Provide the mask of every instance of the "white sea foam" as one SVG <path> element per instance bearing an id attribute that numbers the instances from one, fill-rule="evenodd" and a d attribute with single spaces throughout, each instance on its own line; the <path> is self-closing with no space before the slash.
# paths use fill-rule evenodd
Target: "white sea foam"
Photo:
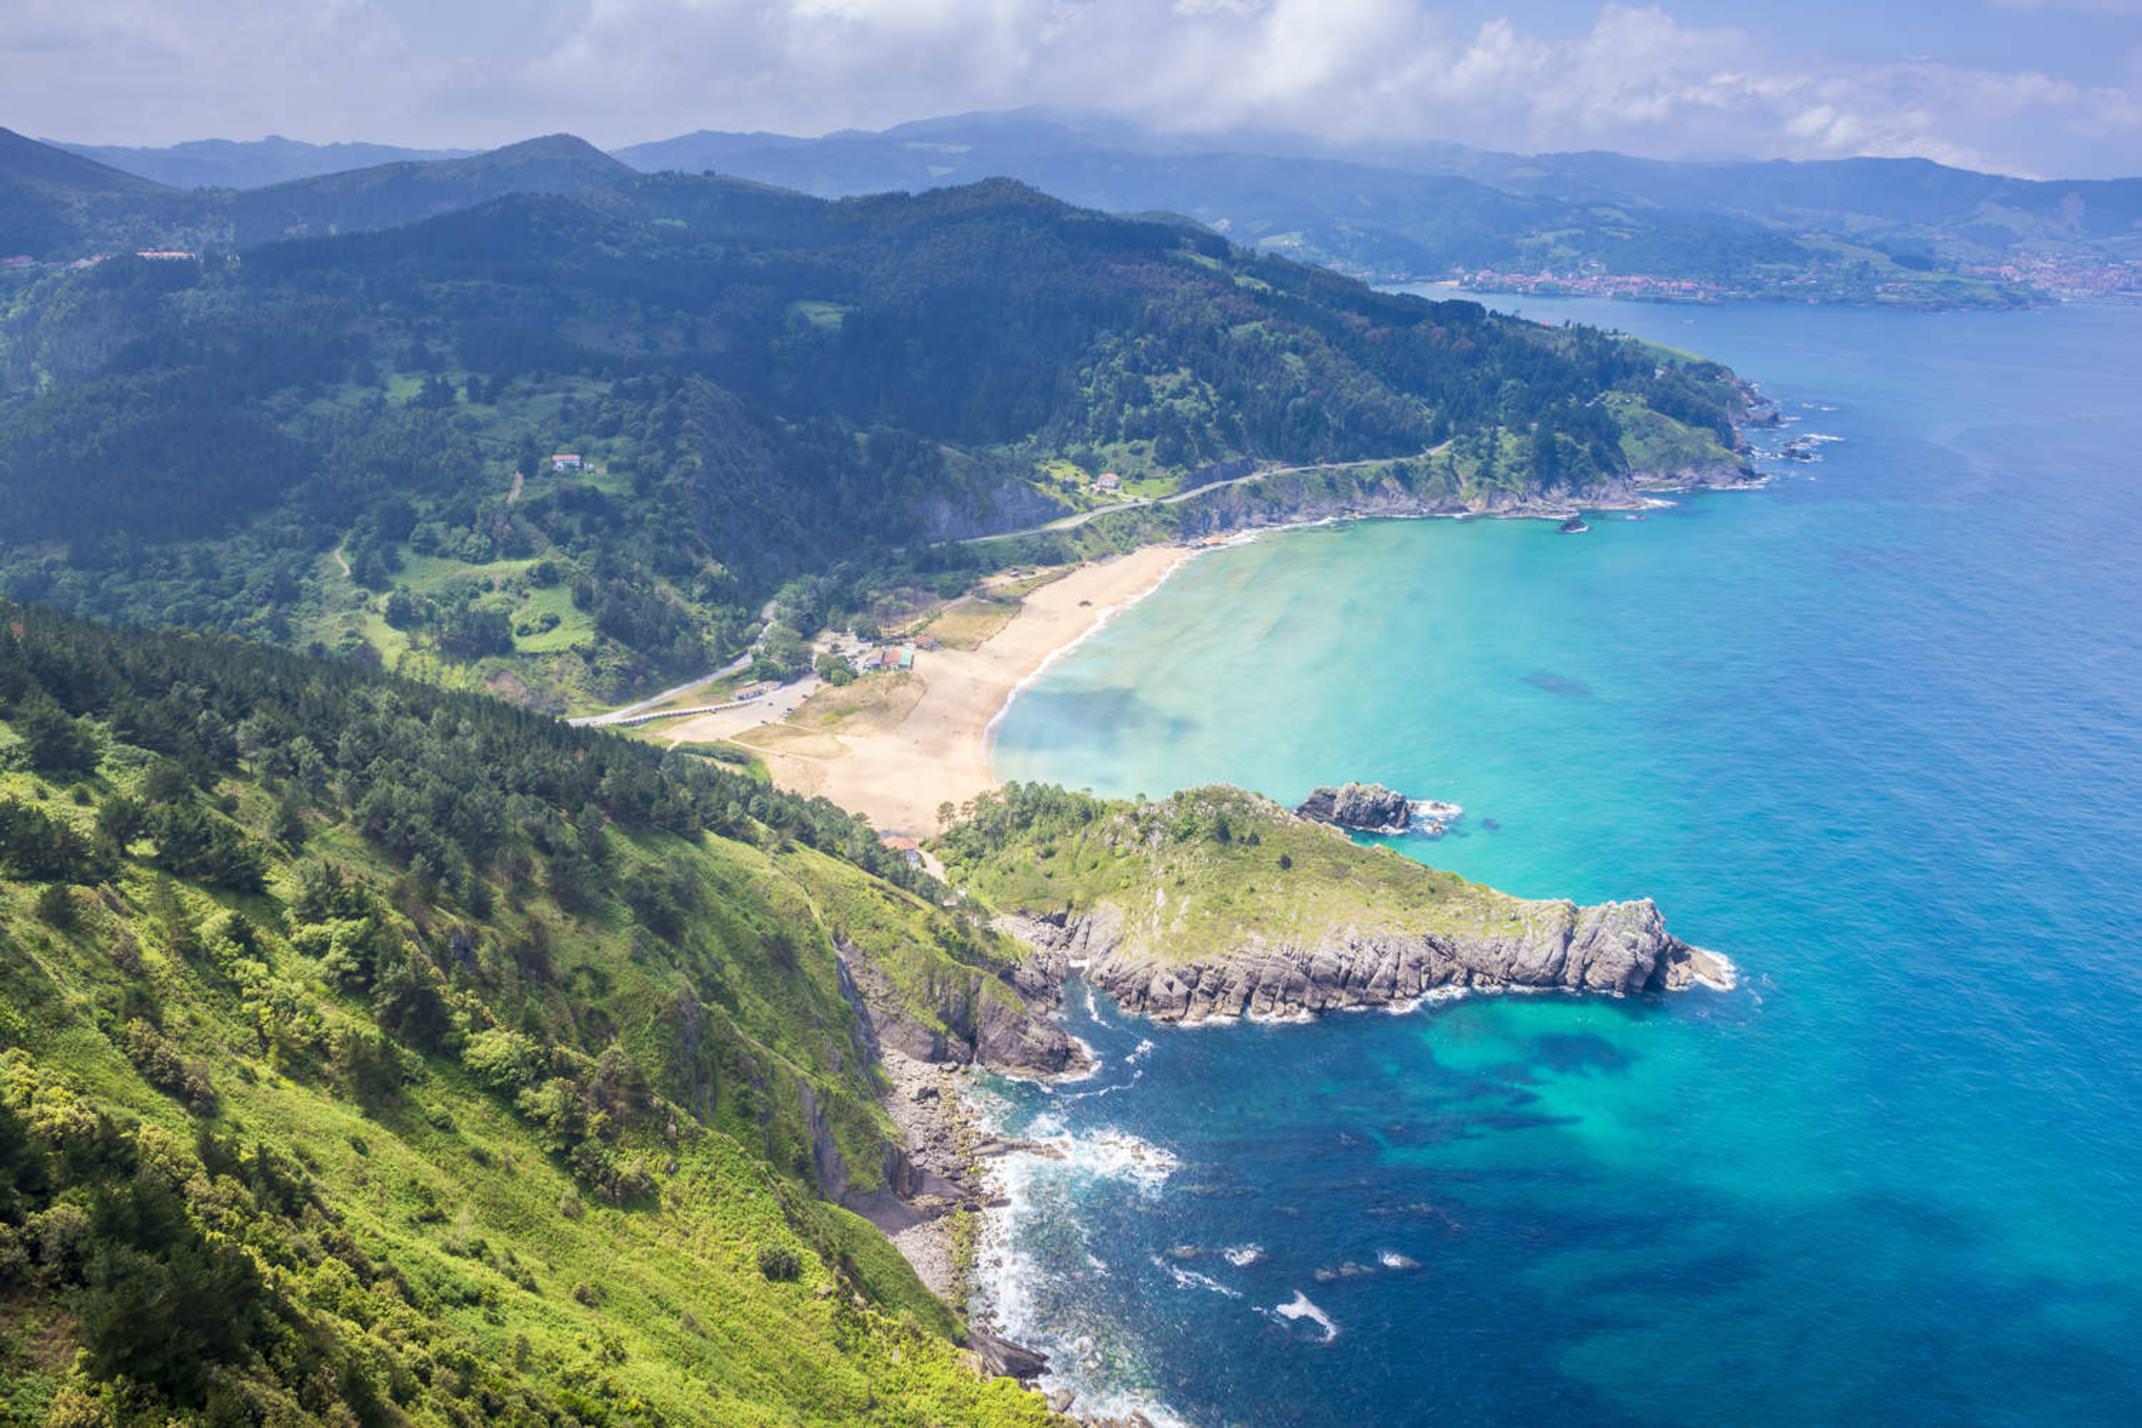
<path id="1" fill-rule="evenodd" d="M 1099 1073 L 1103 1059 L 1095 1047 L 1084 1039 L 1074 1034 L 1069 1037 L 1084 1055 L 1085 1069 L 1057 1076 L 1051 1081 L 1040 1082 L 1046 1091 L 1065 1084 L 1073 1084 L 1090 1079 Z"/>
<path id="2" fill-rule="evenodd" d="M 1140 1377 L 1137 1344 L 1121 1339 L 1118 1326 L 1097 1320 L 1074 1299 L 1064 1298 L 1062 1278 L 1043 1273 L 1037 1256 L 1020 1247 L 1043 1222 L 1063 1217 L 1071 1205 L 1054 1179 L 1065 1172 L 1125 1176 L 1137 1183 L 1173 1167 L 1174 1157 L 1120 1131 L 1072 1137 L 1057 1117 L 1044 1114 L 1027 1127 L 1027 1133 L 1061 1155 L 1015 1154 L 990 1163 L 991 1182 L 1005 1203 L 985 1215 L 977 1263 L 980 1317 L 1011 1339 L 1047 1354 L 1049 1365 L 1039 1386 L 1071 1390 L 1085 1416 L 1129 1420 L 1138 1414 L 1157 1428 L 1192 1428 L 1187 1420 L 1125 1382 Z M 1096 1277 L 1107 1278 L 1110 1267 L 1086 1245 L 1087 1231 L 1078 1227 L 1085 1262 Z"/>
<path id="3" fill-rule="evenodd" d="M 1410 800 L 1409 807 L 1410 830 L 1419 836 L 1440 837 L 1455 822 L 1463 816 L 1464 810 L 1461 805 L 1432 799 Z"/>
<path id="4" fill-rule="evenodd" d="M 1061 1096 L 1060 1101 L 1064 1103 L 1074 1102 L 1090 1098 L 1097 1098 L 1128 1089 L 1135 1085 L 1144 1076 L 1144 1068 L 1140 1067 L 1134 1070 L 1130 1079 L 1125 1082 L 1116 1083 L 1089 1090 Z"/>
<path id="5" fill-rule="evenodd" d="M 1100 1014 L 1097 1007 L 1095 990 L 1089 982 L 1084 987 L 1084 1004 L 1088 1017 L 1096 1024 L 1102 1026 L 1114 1025 Z"/>
<path id="6" fill-rule="evenodd" d="M 1263 1260 L 1266 1256 L 1266 1251 L 1262 1246 L 1254 1243 L 1247 1243 L 1240 1245 L 1227 1247 L 1222 1252 L 1224 1258 L 1232 1265 L 1239 1268 L 1247 1267 Z"/>
<path id="7" fill-rule="evenodd" d="M 1155 1043 L 1149 1039 L 1141 1039 L 1133 1051 L 1127 1054 L 1124 1059 L 1127 1064 L 1135 1064 L 1149 1054 L 1155 1049 Z"/>
<path id="8" fill-rule="evenodd" d="M 1302 1292 L 1297 1290 L 1289 1302 L 1274 1307 L 1270 1312 L 1284 1320 L 1294 1322 L 1306 1319 L 1319 1327 L 1321 1331 L 1321 1342 L 1329 1343 L 1338 1336 L 1338 1329 L 1334 1322 Z"/>
<path id="9" fill-rule="evenodd" d="M 1418 1268 L 1419 1262 L 1399 1252 L 1386 1250 L 1379 1252 L 1378 1259 L 1380 1264 L 1390 1270 L 1408 1270 Z"/>
<path id="10" fill-rule="evenodd" d="M 1203 1290 L 1234 1299 L 1239 1299 L 1243 1296 L 1239 1291 L 1224 1285 L 1203 1274 L 1184 1268 L 1160 1256 L 1152 1256 L 1152 1262 L 1168 1274 L 1178 1288 Z"/>

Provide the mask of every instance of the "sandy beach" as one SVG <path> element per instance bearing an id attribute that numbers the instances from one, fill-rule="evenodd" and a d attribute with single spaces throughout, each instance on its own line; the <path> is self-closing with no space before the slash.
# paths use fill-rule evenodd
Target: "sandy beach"
<path id="1" fill-rule="evenodd" d="M 1012 620 L 971 651 L 948 649 L 919 652 L 912 674 L 867 676 L 844 701 L 857 712 L 838 717 L 844 691 L 826 690 L 790 717 L 739 729 L 735 711 L 681 722 L 664 732 L 669 743 L 731 738 L 762 756 L 780 787 L 826 798 L 866 817 L 882 832 L 927 837 L 938 831 L 937 807 L 945 801 L 961 803 L 994 786 L 989 754 L 991 724 L 1021 684 L 1124 606 L 1155 588 L 1197 552 L 1175 547 L 1151 547 L 1080 567 L 1026 595 Z"/>

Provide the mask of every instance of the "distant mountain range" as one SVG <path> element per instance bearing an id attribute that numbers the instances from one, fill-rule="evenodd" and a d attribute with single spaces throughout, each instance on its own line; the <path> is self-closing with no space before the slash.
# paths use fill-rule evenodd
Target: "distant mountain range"
<path id="1" fill-rule="evenodd" d="M 54 146 L 105 165 L 172 187 L 245 189 L 387 164 L 468 157 L 476 151 L 461 149 L 415 149 L 367 143 L 314 144 L 275 136 L 256 141 L 198 140 L 162 147 L 104 146 L 54 142 Z"/>
<path id="2" fill-rule="evenodd" d="M 1124 213 L 1178 212 L 1239 241 L 1384 281 L 1461 276 L 1478 287 L 1534 286 L 1661 297 L 1748 297 L 1994 305 L 2041 297 L 2045 288 L 2117 289 L 2127 278 L 2142 284 L 2142 179 L 2042 181 L 1973 172 L 1914 159 L 1684 162 L 1593 152 L 1524 156 L 1435 143 L 1334 146 L 1278 133 L 1188 140 L 1101 115 L 1023 109 L 922 120 L 878 132 L 843 131 L 819 138 L 705 131 L 616 150 L 612 169 L 591 146 L 559 136 L 480 155 L 357 144 L 202 141 L 160 149 L 57 146 L 105 167 L 86 185 L 106 197 L 66 205 L 84 236 L 109 232 L 111 169 L 173 187 L 216 185 L 229 192 L 134 198 L 161 221 L 244 245 L 283 236 L 381 226 L 478 202 L 513 189 L 584 196 L 619 183 L 620 170 L 718 172 L 830 197 L 947 186 L 1008 175 L 1079 205 Z M 41 233 L 67 232 L 67 220 L 45 218 Z M 0 217 L 0 249 L 20 225 Z"/>
<path id="3" fill-rule="evenodd" d="M 0 257 L 71 258 L 134 248 L 254 247 L 267 242 L 387 228 L 467 209 L 512 193 L 593 199 L 638 181 L 637 172 L 576 137 L 554 134 L 474 156 L 407 160 L 331 172 L 250 188 L 184 189 L 165 185 L 62 148 L 0 130 Z"/>
<path id="4" fill-rule="evenodd" d="M 2117 264 L 2142 258 L 2142 180 L 2036 181 L 1972 172 L 1916 159 L 1683 162 L 1592 152 L 1523 156 L 1442 144 L 1336 147 L 1274 134 L 1192 142 L 1109 118 L 1018 110 L 922 121 L 876 133 L 844 132 L 809 141 L 775 134 L 700 133 L 619 150 L 616 157 L 642 169 L 716 170 L 828 195 L 957 183 L 985 174 L 1009 174 L 1076 203 L 1117 211 L 1175 208 L 1236 238 L 1370 277 L 1396 279 L 1496 269 L 1505 277 L 1548 272 L 1642 295 L 1633 278 L 1681 280 L 1701 295 L 1988 303 L 2015 300 L 2021 276 L 2060 262 Z"/>

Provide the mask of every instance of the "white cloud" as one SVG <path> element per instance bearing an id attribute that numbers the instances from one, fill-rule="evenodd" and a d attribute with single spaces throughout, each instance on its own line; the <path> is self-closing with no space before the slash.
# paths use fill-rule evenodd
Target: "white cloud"
<path id="1" fill-rule="evenodd" d="M 432 103 L 456 84 L 459 65 L 409 52 L 393 22 L 365 0 L 7 0 L 0 26 L 0 124 L 85 141 L 135 142 L 154 137 L 197 137 L 211 132 L 255 135 L 275 130 L 325 137 L 350 137 L 400 108 Z"/>
<path id="2" fill-rule="evenodd" d="M 1539 34 L 1507 18 L 1462 26 L 1424 0 L 582 0 L 533 59 L 503 53 L 468 59 L 419 51 L 374 0 L 11 0 L 0 33 L 0 122 L 72 138 L 137 141 L 266 130 L 435 144 L 491 143 L 564 127 L 611 145 L 701 127 L 823 131 L 974 109 L 1039 104 L 1114 110 L 1191 132 L 1289 128 L 1336 140 L 1449 139 L 1504 148 L 1614 147 L 1657 154 L 1734 151 L 1762 155 L 1910 154 L 2010 168 L 2058 170 L 2079 154 L 2098 167 L 2141 168 L 2142 80 L 2090 86 L 2040 70 L 1993 71 L 1916 58 L 1889 64 L 1783 65 L 1772 34 L 1685 25 L 1664 6 L 1609 3 L 1576 35 Z M 2142 0 L 1995 0 L 2012 4 L 2142 5 Z M 482 0 L 512 13 L 516 0 Z"/>
<path id="3" fill-rule="evenodd" d="M 2120 16 L 2142 16 L 2142 0 L 1991 0 L 1994 8 L 2021 11 L 2070 11 L 2090 14 Z"/>

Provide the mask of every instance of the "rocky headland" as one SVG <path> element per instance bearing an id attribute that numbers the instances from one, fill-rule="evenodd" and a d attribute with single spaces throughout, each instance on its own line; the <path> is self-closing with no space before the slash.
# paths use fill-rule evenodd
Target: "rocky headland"
<path id="1" fill-rule="evenodd" d="M 1044 995 L 1077 970 L 1129 1012 L 1165 1022 L 1194 1023 L 1223 1018 L 1289 1018 L 1341 1009 L 1402 1007 L 1443 993 L 1557 990 L 1619 996 L 1733 985 L 1731 962 L 1674 936 L 1649 898 L 1597 904 L 1515 898 L 1345 837 L 1335 822 L 1387 832 L 1408 806 L 1403 796 L 1374 785 L 1320 790 L 1294 813 L 1256 795 L 1225 788 L 1192 790 L 1154 804 L 1109 803 L 1055 790 L 1008 789 L 1003 806 L 1037 805 L 1027 816 L 1008 818 L 987 838 L 955 833 L 946 840 L 955 863 L 1003 915 L 999 925 L 1037 949 L 1019 971 L 1024 984 Z"/>
<path id="2" fill-rule="evenodd" d="M 1650 899 L 1583 906 L 1568 901 L 1527 903 L 1518 925 L 1465 935 L 1443 930 L 1377 930 L 1335 926 L 1313 940 L 1252 940 L 1216 956 L 1179 960 L 1131 946 L 1122 913 L 1107 905 L 1083 913 L 1018 920 L 1017 930 L 1046 950 L 1046 963 L 1067 976 L 1074 968 L 1128 1012 L 1162 1022 L 1194 1024 L 1217 1019 L 1286 1019 L 1337 1010 L 1405 1007 L 1441 994 L 1472 992 L 1583 992 L 1619 996 L 1733 985 L 1734 971 L 1728 959 L 1674 938 Z"/>

